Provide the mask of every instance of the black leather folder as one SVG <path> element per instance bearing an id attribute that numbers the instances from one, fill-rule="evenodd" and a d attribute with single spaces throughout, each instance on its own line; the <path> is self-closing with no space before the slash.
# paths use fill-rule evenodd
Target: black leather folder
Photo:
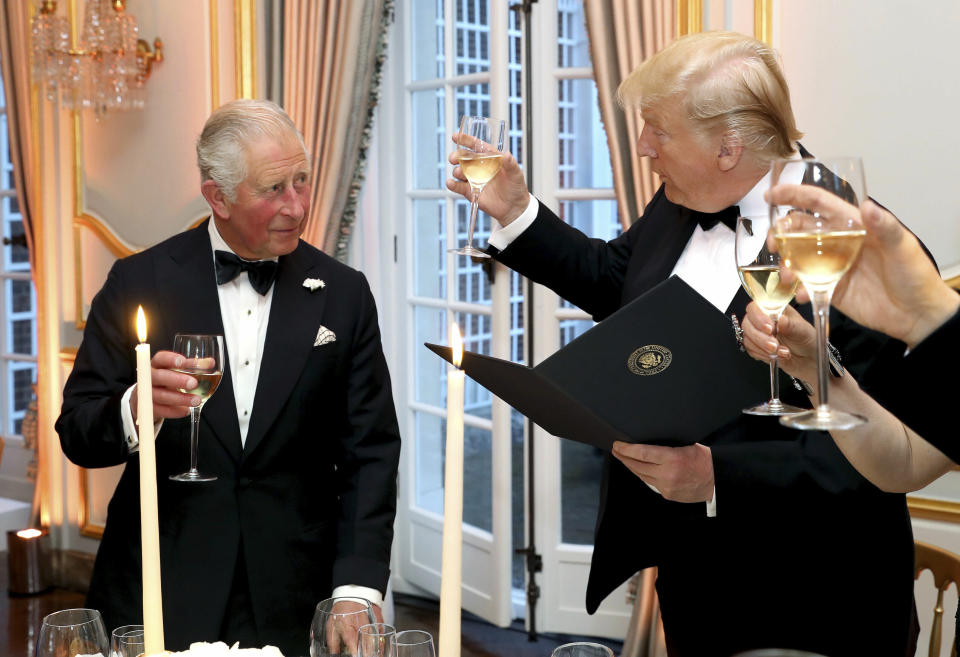
<path id="1" fill-rule="evenodd" d="M 476 353 L 464 352 L 462 366 L 466 374 L 552 434 L 609 450 L 615 440 L 666 445 L 693 444 L 740 415 L 743 408 L 764 402 L 769 396 L 768 366 L 739 351 L 730 319 L 678 277 L 669 278 L 589 330 L 534 368 Z M 426 347 L 451 362 L 451 348 L 427 343 Z"/>

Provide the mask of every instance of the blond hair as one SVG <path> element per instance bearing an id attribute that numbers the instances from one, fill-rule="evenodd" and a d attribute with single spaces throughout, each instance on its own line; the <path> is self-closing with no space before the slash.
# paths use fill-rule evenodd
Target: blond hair
<path id="1" fill-rule="evenodd" d="M 302 137 L 290 117 L 276 104 L 270 101 L 246 99 L 239 99 L 225 103 L 215 110 L 208 119 L 196 144 L 197 161 L 202 181 L 213 180 L 231 203 L 236 200 L 236 188 L 247 177 L 247 144 L 259 138 L 268 137 L 279 140 L 296 138 L 310 161 Z"/>
<path id="2" fill-rule="evenodd" d="M 764 43 L 737 33 L 715 31 L 689 35 L 678 39 L 637 67 L 618 87 L 617 98 L 622 107 L 638 106 L 646 112 L 666 100 L 676 98 L 685 112 L 685 118 L 693 123 L 695 131 L 702 135 L 732 133 L 738 138 L 746 151 L 763 163 L 778 157 L 788 157 L 795 151 L 794 144 L 802 135 L 796 126 L 787 85 L 774 50 Z"/>

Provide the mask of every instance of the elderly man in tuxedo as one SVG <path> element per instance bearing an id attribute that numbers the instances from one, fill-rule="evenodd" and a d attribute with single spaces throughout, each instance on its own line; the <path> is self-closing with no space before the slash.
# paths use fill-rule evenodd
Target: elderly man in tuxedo
<path id="1" fill-rule="evenodd" d="M 725 657 L 750 648 L 778 647 L 808 650 L 836 657 L 871 654 L 912 655 L 916 636 L 912 586 L 912 534 L 904 496 L 880 492 L 852 467 L 826 433 L 786 430 L 772 418 L 743 416 L 691 445 L 683 447 L 617 444 L 606 462 L 586 602 L 590 613 L 618 585 L 639 569 L 658 566 L 657 588 L 669 654 L 673 657 Z M 636 146 L 663 182 L 638 221 L 610 242 L 591 239 L 564 223 L 529 193 L 515 159 L 506 156 L 502 171 L 484 189 L 480 206 L 500 223 L 489 240 L 494 257 L 583 308 L 599 321 L 675 273 L 722 311 L 742 315 L 747 302 L 734 266 L 734 224 L 737 214 L 764 215 L 770 159 L 801 155 L 789 92 L 774 52 L 761 42 L 733 33 L 705 33 L 679 39 L 635 70 L 619 87 L 622 104 L 639 105 L 645 122 Z M 836 317 L 831 338 L 858 379 L 870 366 L 884 337 Z M 447 187 L 466 196 L 469 188 L 457 166 Z M 695 414 L 700 400 L 688 399 L 677 406 Z"/>
<path id="2" fill-rule="evenodd" d="M 87 601 L 102 611 L 108 626 L 141 622 L 140 542 L 134 346 L 137 341 L 132 319 L 141 303 L 149 317 L 157 458 L 163 603 L 167 649 L 184 649 L 193 641 L 221 639 L 247 646 L 276 645 L 287 655 L 307 654 L 309 623 L 318 600 L 347 593 L 381 604 L 388 577 L 400 439 L 373 297 L 364 276 L 298 239 L 308 218 L 310 165 L 302 138 L 287 115 L 273 103 L 240 99 L 223 105 L 210 116 L 196 145 L 202 190 L 213 218 L 156 246 L 117 262 L 94 300 L 56 427 L 66 456 L 82 467 L 126 466 L 111 502 Z M 182 419 L 201 399 L 179 391 L 196 387 L 193 377 L 173 370 L 183 359 L 169 350 L 177 332 L 223 334 L 226 347 L 225 372 L 219 388 L 204 406 L 200 425 L 199 468 L 218 478 L 209 483 L 180 483 L 167 477 L 187 469 L 189 422 Z"/>

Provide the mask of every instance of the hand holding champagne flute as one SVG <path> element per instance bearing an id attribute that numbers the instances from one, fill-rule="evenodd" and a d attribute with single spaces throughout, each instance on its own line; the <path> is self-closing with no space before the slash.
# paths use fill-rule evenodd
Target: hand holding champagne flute
<path id="1" fill-rule="evenodd" d="M 767 248 L 766 237 L 769 231 L 769 220 L 765 217 L 738 217 L 735 238 L 736 262 L 740 279 L 745 290 L 773 322 L 773 336 L 777 335 L 777 323 L 784 309 L 792 300 L 798 285 L 798 279 L 785 280 L 781 278 L 779 255 Z M 769 355 L 771 396 L 767 402 L 745 409 L 744 413 L 752 415 L 781 416 L 802 412 L 801 408 L 785 404 L 779 398 L 779 365 L 776 353 Z"/>
<path id="2" fill-rule="evenodd" d="M 176 481 L 200 482 L 216 480 L 217 476 L 200 474 L 197 467 L 198 455 L 198 435 L 200 414 L 203 406 L 209 398 L 216 390 L 222 377 L 223 337 L 218 335 L 177 334 L 174 339 L 173 351 L 185 357 L 182 366 L 171 371 L 187 374 L 196 380 L 197 386 L 191 389 L 179 388 L 181 393 L 197 395 L 200 399 L 199 405 L 190 407 L 191 425 L 190 454 L 190 468 L 187 472 L 169 476 Z"/>
<path id="3" fill-rule="evenodd" d="M 774 237 L 783 262 L 801 281 L 811 297 L 818 340 L 818 402 L 815 410 L 782 418 L 781 423 L 794 428 L 823 430 L 848 429 L 867 421 L 861 416 L 829 409 L 828 388 L 827 342 L 829 331 L 829 308 L 832 294 L 837 284 L 856 259 L 866 234 L 858 213 L 838 214 L 822 214 L 815 208 L 797 204 L 777 205 L 771 202 L 770 211 Z M 792 179 L 821 188 L 855 205 L 866 198 L 865 181 L 860 158 L 828 158 L 830 159 L 777 160 L 772 163 L 771 188 L 783 180 Z"/>
<path id="4" fill-rule="evenodd" d="M 483 258 L 489 257 L 486 253 L 474 247 L 473 242 L 478 212 L 479 197 L 484 187 L 499 171 L 502 164 L 505 129 L 505 121 L 484 117 L 464 116 L 461 121 L 460 132 L 455 138 L 458 145 L 459 166 L 471 189 L 471 208 L 468 232 L 468 242 L 466 247 L 451 249 L 451 252 L 461 255 Z"/>

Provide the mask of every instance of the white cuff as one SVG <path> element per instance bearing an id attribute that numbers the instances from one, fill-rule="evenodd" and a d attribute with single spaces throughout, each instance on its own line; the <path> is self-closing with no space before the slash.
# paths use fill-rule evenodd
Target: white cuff
<path id="1" fill-rule="evenodd" d="M 707 517 L 716 517 L 717 513 L 716 506 L 716 490 L 714 485 L 713 493 L 710 501 L 706 502 L 706 513 Z"/>
<path id="2" fill-rule="evenodd" d="M 507 248 L 511 242 L 515 239 L 531 225 L 537 216 L 539 208 L 539 202 L 531 193 L 527 208 L 513 221 L 505 227 L 501 227 L 499 222 L 494 221 L 490 236 L 488 240 L 488 244 L 495 247 L 501 251 Z"/>
<path id="3" fill-rule="evenodd" d="M 121 399 L 121 417 L 125 441 L 128 447 L 129 453 L 137 452 L 139 443 L 137 427 L 132 416 L 132 412 L 130 408 L 130 399 L 136 387 L 136 383 L 127 389 Z M 155 421 L 154 426 L 154 438 L 158 435 L 162 426 L 162 418 Z"/>
<path id="4" fill-rule="evenodd" d="M 353 597 L 362 598 L 368 600 L 373 604 L 380 607 L 383 607 L 383 596 L 378 590 L 366 587 L 353 585 L 343 585 L 334 588 L 331 597 Z"/>

